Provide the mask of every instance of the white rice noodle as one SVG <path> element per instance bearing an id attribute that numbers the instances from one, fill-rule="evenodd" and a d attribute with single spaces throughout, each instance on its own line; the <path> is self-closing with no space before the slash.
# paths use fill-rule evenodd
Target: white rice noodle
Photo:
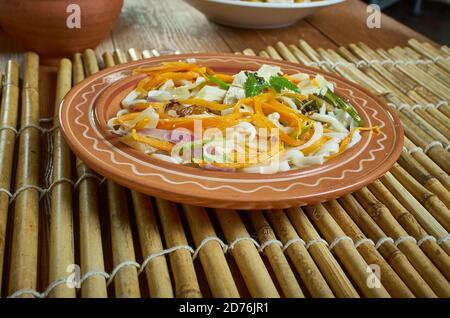
<path id="1" fill-rule="evenodd" d="M 134 104 L 136 100 L 139 96 L 139 93 L 137 91 L 133 90 L 123 99 L 122 104 L 124 106 L 128 106 Z"/>
<path id="2" fill-rule="evenodd" d="M 337 119 L 329 115 L 314 114 L 309 117 L 314 120 L 331 124 L 334 129 L 339 132 L 348 132 L 348 131 L 345 126 L 340 123 Z"/>
<path id="3" fill-rule="evenodd" d="M 322 124 L 318 122 L 316 122 L 313 127 L 314 129 L 314 133 L 310 140 L 308 142 L 301 146 L 293 148 L 293 149 L 300 150 L 305 149 L 311 146 L 315 143 L 319 141 L 323 136 L 324 132 Z"/>
<path id="4" fill-rule="evenodd" d="M 301 157 L 297 158 L 295 162 L 291 162 L 295 165 L 296 168 L 303 168 L 308 167 L 314 165 L 323 165 L 325 162 L 324 156 L 308 156 L 306 157 Z"/>
<path id="5" fill-rule="evenodd" d="M 117 118 L 118 117 L 125 115 L 129 113 L 129 110 L 125 109 L 120 110 L 117 114 Z"/>
<path id="6" fill-rule="evenodd" d="M 336 119 L 346 127 L 352 128 L 354 128 L 350 126 L 353 120 L 351 116 L 345 111 L 344 110 L 335 108 L 333 116 L 337 118 Z"/>
<path id="7" fill-rule="evenodd" d="M 162 90 L 153 90 L 148 92 L 148 98 L 154 100 L 161 101 L 169 101 L 173 99 L 173 95 L 170 92 Z"/>
<path id="8" fill-rule="evenodd" d="M 339 151 L 339 143 L 338 143 L 333 140 L 330 140 L 322 146 L 322 148 L 318 150 L 315 154 L 317 156 L 325 156 L 325 157 L 333 155 L 338 153 Z"/>
<path id="9" fill-rule="evenodd" d="M 322 105 L 320 109 L 320 115 L 325 115 L 326 113 L 326 109 L 327 111 L 325 103 L 326 102 L 322 103 Z"/>
<path id="10" fill-rule="evenodd" d="M 246 122 L 242 122 L 232 127 L 233 131 L 230 137 L 227 134 L 227 138 L 234 138 L 236 135 L 244 137 L 248 140 L 251 141 L 255 140 L 255 139 L 257 135 L 257 130 L 253 124 Z"/>
<path id="11" fill-rule="evenodd" d="M 330 82 L 329 82 L 322 76 L 323 75 L 317 74 L 315 78 L 317 82 L 319 85 L 320 91 L 320 95 L 322 95 L 326 94 L 327 90 L 334 91 L 334 85 Z"/>
<path id="12" fill-rule="evenodd" d="M 309 74 L 303 73 L 297 73 L 299 74 L 290 75 L 290 77 L 301 82 L 304 81 L 309 80 L 310 77 Z"/>
<path id="13" fill-rule="evenodd" d="M 360 131 L 358 131 L 360 130 L 356 131 L 353 135 L 352 139 L 347 148 L 347 149 L 351 148 L 360 142 L 362 138 Z"/>
<path id="14" fill-rule="evenodd" d="M 339 143 L 348 136 L 348 133 L 343 133 L 333 132 L 331 133 L 324 133 L 324 136 L 333 138 L 334 141 Z"/>
<path id="15" fill-rule="evenodd" d="M 156 152 L 157 150 L 156 148 L 152 147 L 149 145 L 136 141 L 129 135 L 128 135 L 121 138 L 121 142 L 125 143 L 127 145 L 132 148 L 147 154 L 150 154 Z"/>
<path id="16" fill-rule="evenodd" d="M 270 174 L 278 173 L 279 172 L 283 172 L 291 170 L 291 168 L 288 161 L 286 160 L 278 161 L 280 160 L 273 160 L 270 164 L 260 165 L 256 165 L 251 167 L 243 168 L 242 171 L 248 173 Z"/>
<path id="17" fill-rule="evenodd" d="M 170 89 L 175 87 L 175 85 L 173 81 L 174 80 L 167 80 L 159 89 L 159 90 L 164 91 L 169 91 Z"/>
<path id="18" fill-rule="evenodd" d="M 281 98 L 288 106 L 297 111 L 298 111 L 297 105 L 295 103 L 291 98 L 284 96 L 281 97 Z"/>
<path id="19" fill-rule="evenodd" d="M 159 120 L 159 114 L 152 108 L 147 108 L 147 109 L 143 111 L 134 119 L 123 123 L 122 126 L 128 130 L 133 128 L 136 124 L 143 120 L 147 118 L 149 119 L 149 122 L 142 128 L 156 128 Z"/>
<path id="20" fill-rule="evenodd" d="M 279 121 L 281 116 L 280 115 L 279 113 L 275 112 L 267 116 L 268 119 L 283 132 L 286 134 L 291 134 L 294 130 L 294 128 L 290 127 L 286 127 L 282 125 Z"/>

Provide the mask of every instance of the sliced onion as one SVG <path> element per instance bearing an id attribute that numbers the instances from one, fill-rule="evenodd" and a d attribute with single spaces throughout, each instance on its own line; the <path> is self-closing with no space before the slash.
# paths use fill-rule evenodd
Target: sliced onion
<path id="1" fill-rule="evenodd" d="M 172 131 L 171 132 L 169 137 L 169 141 L 174 143 L 185 142 L 191 142 L 193 139 L 192 133 L 188 130 L 186 129 L 180 128 Z"/>

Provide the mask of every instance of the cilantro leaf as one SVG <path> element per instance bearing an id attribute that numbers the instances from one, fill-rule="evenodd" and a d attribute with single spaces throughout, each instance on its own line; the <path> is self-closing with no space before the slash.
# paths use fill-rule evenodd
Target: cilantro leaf
<path id="1" fill-rule="evenodd" d="M 293 83 L 286 78 L 281 76 L 272 76 L 270 79 L 270 87 L 276 91 L 277 93 L 281 93 L 284 89 L 287 89 L 292 91 L 296 93 L 300 93 L 300 89 Z"/>
<path id="2" fill-rule="evenodd" d="M 244 86 L 246 97 L 253 97 L 261 94 L 269 85 L 265 80 L 264 78 L 260 77 L 254 73 L 247 72 L 246 75 L 247 75 L 247 79 L 244 85 Z"/>

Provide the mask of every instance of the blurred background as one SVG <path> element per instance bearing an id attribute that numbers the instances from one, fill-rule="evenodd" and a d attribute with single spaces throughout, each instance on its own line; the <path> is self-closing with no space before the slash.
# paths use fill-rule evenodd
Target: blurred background
<path id="1" fill-rule="evenodd" d="M 380 5 L 384 13 L 405 24 L 439 43 L 450 45 L 450 0 L 366 0 L 366 2 Z"/>

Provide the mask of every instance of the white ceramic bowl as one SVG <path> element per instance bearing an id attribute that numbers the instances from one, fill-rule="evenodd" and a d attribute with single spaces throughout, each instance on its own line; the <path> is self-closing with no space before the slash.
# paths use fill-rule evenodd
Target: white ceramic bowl
<path id="1" fill-rule="evenodd" d="M 254 29 L 269 29 L 285 27 L 291 25 L 325 7 L 346 1 L 344 0 L 328 0 L 299 3 L 275 3 L 253 2 L 233 0 L 184 0 L 188 3 L 204 14 L 210 20 L 220 24 L 236 27 Z"/>

